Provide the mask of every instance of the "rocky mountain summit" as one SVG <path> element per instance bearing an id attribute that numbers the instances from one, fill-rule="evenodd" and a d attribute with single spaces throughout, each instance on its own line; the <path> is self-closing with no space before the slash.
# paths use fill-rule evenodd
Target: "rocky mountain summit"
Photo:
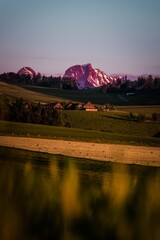
<path id="1" fill-rule="evenodd" d="M 65 73 L 63 77 L 75 79 L 77 87 L 80 89 L 98 87 L 105 85 L 112 84 L 115 80 L 115 78 L 107 75 L 102 71 L 98 69 L 94 69 L 90 63 L 89 64 L 81 65 L 76 65 L 71 67 L 65 71 Z"/>
<path id="2" fill-rule="evenodd" d="M 36 76 L 36 73 L 35 72 L 32 68 L 28 67 L 24 67 L 20 69 L 17 74 L 22 75 L 28 75 L 32 78 L 31 79 Z"/>

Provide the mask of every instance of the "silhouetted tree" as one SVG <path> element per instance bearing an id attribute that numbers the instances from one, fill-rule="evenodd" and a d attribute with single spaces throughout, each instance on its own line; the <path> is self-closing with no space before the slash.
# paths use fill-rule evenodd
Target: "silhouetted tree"
<path id="1" fill-rule="evenodd" d="M 137 117 L 137 121 L 142 122 L 144 122 L 146 119 L 146 115 L 144 114 L 139 114 Z"/>
<path id="2" fill-rule="evenodd" d="M 152 120 L 155 121 L 160 121 L 160 114 L 156 113 L 153 113 L 152 116 Z"/>

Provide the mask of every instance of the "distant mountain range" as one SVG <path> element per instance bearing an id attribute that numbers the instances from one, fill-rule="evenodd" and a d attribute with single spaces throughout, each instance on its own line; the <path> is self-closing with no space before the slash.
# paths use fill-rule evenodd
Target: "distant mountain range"
<path id="1" fill-rule="evenodd" d="M 28 75 L 32 78 L 36 76 L 36 73 L 32 68 L 28 67 L 24 67 L 20 69 L 17 73 L 17 74 L 22 75 Z"/>
<path id="2" fill-rule="evenodd" d="M 110 74 L 110 76 L 115 77 L 119 76 L 124 77 L 122 76 L 127 76 L 127 79 L 132 80 L 137 80 L 139 76 L 140 75 L 136 75 L 124 73 L 112 73 L 114 74 Z"/>
<path id="3" fill-rule="evenodd" d="M 116 79 L 116 77 L 113 77 L 106 74 L 102 71 L 98 69 L 94 69 L 90 63 L 83 65 L 75 65 L 66 70 L 64 75 L 63 77 L 75 79 L 77 87 L 80 89 L 98 87 L 103 85 L 107 85 L 113 83 Z"/>
<path id="4" fill-rule="evenodd" d="M 70 78 L 75 79 L 76 84 L 79 89 L 90 88 L 99 87 L 105 85 L 109 85 L 115 82 L 118 78 L 120 79 L 126 76 L 127 79 L 132 80 L 136 80 L 138 79 L 138 75 L 129 74 L 123 73 L 115 73 L 108 75 L 99 69 L 93 68 L 90 62 L 89 64 L 81 65 L 76 65 L 72 66 L 66 70 L 64 74 L 56 74 L 51 76 L 55 77 L 59 77 Z M 36 75 L 35 71 L 32 68 L 28 67 L 22 67 L 18 72 L 19 75 L 30 75 L 31 79 Z M 47 74 L 43 74 L 46 76 L 47 76 Z M 146 74 L 144 75 L 143 73 L 143 76 L 146 76 Z"/>

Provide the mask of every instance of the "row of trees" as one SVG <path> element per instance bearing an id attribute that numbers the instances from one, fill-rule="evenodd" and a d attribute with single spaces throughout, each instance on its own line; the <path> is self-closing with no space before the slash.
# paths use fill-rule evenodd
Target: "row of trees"
<path id="1" fill-rule="evenodd" d="M 159 89 L 160 87 L 160 77 L 154 77 L 151 75 L 146 76 L 148 77 L 140 76 L 139 76 L 137 80 L 133 81 L 126 79 L 123 81 L 120 80 L 122 79 L 117 79 L 117 81 L 113 84 L 109 86 L 105 89 L 105 92 L 110 93 L 117 93 L 124 94 L 128 92 L 135 92 L 145 90 L 150 90 Z M 104 92 L 103 89 L 106 86 L 102 87 L 102 92 Z"/>
<path id="2" fill-rule="evenodd" d="M 14 121 L 18 122 L 31 123 L 39 124 L 54 125 L 59 126 L 57 125 L 62 125 L 61 113 L 59 110 L 51 109 L 47 108 L 47 107 L 40 104 L 41 103 L 36 104 L 34 103 L 24 102 L 22 98 L 21 99 L 17 99 L 16 102 L 11 104 L 7 103 L 1 103 L 0 108 L 1 111 L 0 118 L 4 120 Z"/>
<path id="3" fill-rule="evenodd" d="M 13 72 L 9 72 L 0 75 L 0 79 L 4 81 L 7 81 L 11 83 L 16 83 L 16 82 L 25 84 L 38 86 L 49 87 L 59 88 L 66 89 L 77 89 L 75 79 L 62 77 L 61 76 L 57 77 L 49 76 L 50 77 L 44 76 L 43 76 L 39 73 L 32 78 L 30 75 L 21 75 Z"/>
<path id="4" fill-rule="evenodd" d="M 55 77 L 51 76 L 47 77 L 48 76 L 43 76 L 39 73 L 35 75 L 32 77 L 29 75 L 18 74 L 13 72 L 9 72 L 0 75 L 0 79 L 6 81 L 8 81 L 12 83 L 17 82 L 23 83 L 31 85 L 47 87 L 61 88 L 64 89 L 78 89 L 76 84 L 76 80 L 72 78 L 67 78 L 59 76 L 60 77 Z M 109 84 L 102 86 L 102 89 L 101 89 L 103 93 L 122 93 L 120 94 L 126 93 L 129 91 L 136 92 L 134 91 L 139 91 L 143 89 L 155 89 L 160 88 L 160 77 L 154 77 L 151 75 L 147 75 L 149 76 L 139 76 L 137 80 L 133 81 L 130 81 L 126 76 L 122 78 L 117 78 L 117 79 L 113 84 Z"/>

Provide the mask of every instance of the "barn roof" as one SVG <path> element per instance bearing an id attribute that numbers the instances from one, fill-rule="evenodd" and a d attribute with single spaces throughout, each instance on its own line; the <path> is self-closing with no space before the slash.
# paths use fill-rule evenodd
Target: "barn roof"
<path id="1" fill-rule="evenodd" d="M 83 108 L 88 109 L 96 109 L 96 108 L 91 102 L 87 102 L 84 106 L 83 104 Z"/>
<path id="2" fill-rule="evenodd" d="M 64 108 L 61 103 L 57 102 L 59 103 L 57 103 L 52 107 L 55 109 L 64 109 Z"/>

